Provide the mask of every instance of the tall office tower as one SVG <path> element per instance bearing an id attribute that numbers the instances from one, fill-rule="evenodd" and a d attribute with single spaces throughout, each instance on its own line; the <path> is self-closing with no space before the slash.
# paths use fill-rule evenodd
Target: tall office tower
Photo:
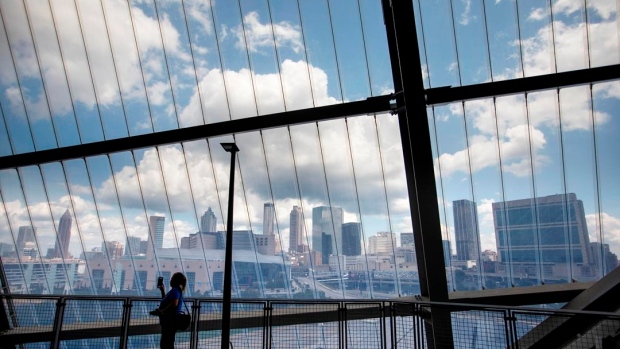
<path id="1" fill-rule="evenodd" d="M 273 203 L 265 203 L 264 205 L 263 224 L 263 235 L 269 235 L 274 234 L 275 228 L 274 230 L 275 222 L 275 208 Z"/>
<path id="2" fill-rule="evenodd" d="M 149 216 L 149 237 L 153 240 L 155 248 L 162 248 L 163 246 L 164 227 L 165 223 L 165 217 L 161 216 Z"/>
<path id="3" fill-rule="evenodd" d="M 401 247 L 414 247 L 414 242 L 413 233 L 401 233 L 400 235 Z"/>
<path id="4" fill-rule="evenodd" d="M 314 207 L 312 211 L 312 250 L 322 252 L 323 250 L 323 233 L 331 236 L 332 241 L 335 241 L 335 247 L 332 243 L 332 252 L 335 253 L 342 249 L 342 233 L 341 235 L 343 220 L 343 213 L 342 208 L 336 207 L 318 206 L 320 207 Z"/>
<path id="5" fill-rule="evenodd" d="M 303 246 L 305 242 L 303 235 L 303 220 L 302 215 L 301 208 L 297 206 L 294 206 L 290 213 L 290 217 L 289 242 L 289 253 L 303 253 Z"/>
<path id="6" fill-rule="evenodd" d="M 396 244 L 396 236 L 394 233 L 386 232 L 379 232 L 374 236 L 369 237 L 369 243 L 368 250 L 370 254 L 392 254 L 395 252 Z"/>
<path id="7" fill-rule="evenodd" d="M 147 240 L 147 244 L 145 253 L 148 259 L 154 258 L 154 254 L 155 250 L 163 248 L 163 240 L 165 221 L 165 217 L 161 216 L 149 216 L 149 236 Z"/>
<path id="8" fill-rule="evenodd" d="M 200 227 L 200 232 L 216 232 L 217 226 L 217 219 L 211 208 L 209 207 L 207 211 L 201 216 Z"/>
<path id="9" fill-rule="evenodd" d="M 14 248 L 13 244 L 6 243 L 0 242 L 0 257 L 10 257 L 14 256 L 14 252 L 13 249 Z"/>
<path id="10" fill-rule="evenodd" d="M 583 204 L 574 193 L 559 194 L 542 197 L 492 203 L 498 258 L 498 262 L 532 263 L 543 262 L 580 264 L 586 267 L 593 263 Z"/>
<path id="11" fill-rule="evenodd" d="M 334 253 L 333 252 L 332 246 L 333 242 L 333 239 L 331 234 L 327 234 L 323 232 L 322 234 L 321 232 L 322 247 L 321 256 L 321 262 L 324 266 L 329 264 L 329 256 Z"/>
<path id="12" fill-rule="evenodd" d="M 190 247 L 190 238 L 189 236 L 187 237 L 182 237 L 180 241 L 180 248 L 183 249 L 189 249 Z"/>
<path id="13" fill-rule="evenodd" d="M 450 241 L 448 240 L 442 240 L 443 253 L 444 259 L 444 264 L 446 267 L 450 265 L 451 258 L 452 254 L 451 250 Z"/>
<path id="14" fill-rule="evenodd" d="M 357 256 L 361 255 L 361 224 L 354 222 L 342 224 L 342 255 L 351 256 Z"/>
<path id="15" fill-rule="evenodd" d="M 21 226 L 18 231 L 18 235 L 16 245 L 17 243 L 17 251 L 20 252 L 23 250 L 27 242 L 31 242 L 34 243 L 35 241 L 35 230 L 30 226 Z"/>
<path id="16" fill-rule="evenodd" d="M 123 249 L 124 247 L 120 242 L 116 241 L 104 241 L 101 249 L 103 253 L 108 253 L 109 259 L 119 259 L 122 257 L 123 253 Z"/>
<path id="17" fill-rule="evenodd" d="M 456 253 L 456 260 L 464 261 L 469 260 L 478 260 L 480 252 L 479 235 L 478 220 L 476 203 L 469 200 L 457 200 L 453 202 L 454 229 L 455 233 Z"/>
<path id="18" fill-rule="evenodd" d="M 127 236 L 126 243 L 125 252 L 125 256 L 136 255 L 140 254 L 140 246 L 141 240 L 139 237 L 131 236 Z"/>
<path id="19" fill-rule="evenodd" d="M 68 209 L 67 209 L 60 219 L 58 227 L 58 234 L 53 257 L 56 258 L 69 258 L 69 245 L 71 236 L 71 232 L 72 218 L 70 213 Z"/>
<path id="20" fill-rule="evenodd" d="M 603 276 L 609 273 L 613 270 L 618 266 L 618 258 L 615 254 L 611 252 L 609 244 L 602 244 L 598 242 L 591 242 L 590 245 L 591 255 L 594 263 L 602 272 L 600 276 Z"/>

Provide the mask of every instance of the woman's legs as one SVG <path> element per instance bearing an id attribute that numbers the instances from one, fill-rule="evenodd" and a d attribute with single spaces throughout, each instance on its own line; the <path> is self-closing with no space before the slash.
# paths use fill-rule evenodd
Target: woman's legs
<path id="1" fill-rule="evenodd" d="M 177 331 L 173 324 L 170 324 L 162 323 L 162 332 L 160 342 L 160 348 L 163 349 L 174 349 L 175 337 Z"/>

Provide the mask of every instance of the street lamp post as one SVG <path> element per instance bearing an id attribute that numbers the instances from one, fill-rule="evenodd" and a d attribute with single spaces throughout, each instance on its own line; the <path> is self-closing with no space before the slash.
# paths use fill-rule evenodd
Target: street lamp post
<path id="1" fill-rule="evenodd" d="M 228 349 L 230 344 L 230 328 L 231 306 L 232 263 L 233 231 L 233 210 L 235 167 L 236 154 L 239 150 L 235 143 L 220 143 L 225 151 L 231 153 L 229 192 L 226 239 L 224 276 L 223 295 L 221 338 L 221 349 Z"/>

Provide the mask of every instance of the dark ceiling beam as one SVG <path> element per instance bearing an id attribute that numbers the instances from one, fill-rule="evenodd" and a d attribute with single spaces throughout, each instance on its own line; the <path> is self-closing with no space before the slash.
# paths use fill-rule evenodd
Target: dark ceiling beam
<path id="1" fill-rule="evenodd" d="M 588 316 L 575 316 L 573 317 L 550 317 L 543 321 L 520 338 L 517 347 L 520 348 L 539 349 L 555 347 L 563 347 L 563 345 L 573 339 L 576 333 L 584 335 L 595 325 L 600 322 L 600 318 Z M 617 312 L 620 307 L 620 273 L 620 268 L 616 268 L 608 274 L 568 302 L 562 309 L 572 311 Z"/>
<path id="2" fill-rule="evenodd" d="M 544 75 L 507 80 L 465 86 L 453 87 L 449 86 L 445 87 L 439 87 L 426 90 L 426 104 L 435 106 L 460 101 L 496 97 L 554 89 L 563 88 L 620 79 L 620 65 L 606 66 Z"/>
<path id="3" fill-rule="evenodd" d="M 370 97 L 365 100 L 271 114 L 197 126 L 116 139 L 46 150 L 8 156 L 0 157 L 0 170 L 94 156 L 170 144 L 255 131 L 323 121 L 352 116 L 389 112 L 396 106 L 392 101 L 396 98 L 395 94 L 374 97 Z"/>
<path id="4" fill-rule="evenodd" d="M 493 289 L 470 291 L 463 291 L 451 292 L 449 298 L 451 302 L 460 303 L 511 306 L 519 306 L 569 302 L 585 290 L 594 284 L 594 282 L 579 282 L 575 283 L 552 284 L 526 287 L 518 287 L 498 289 Z"/>

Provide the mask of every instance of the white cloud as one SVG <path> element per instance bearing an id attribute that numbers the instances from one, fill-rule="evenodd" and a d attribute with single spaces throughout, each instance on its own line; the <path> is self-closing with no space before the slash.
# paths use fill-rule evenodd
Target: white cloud
<path id="1" fill-rule="evenodd" d="M 537 8 L 533 9 L 528 18 L 528 20 L 531 20 L 536 21 L 544 19 L 548 14 L 546 9 L 544 8 Z"/>
<path id="2" fill-rule="evenodd" d="M 523 125 L 518 125 L 507 129 L 500 139 L 499 146 L 501 150 L 502 164 L 504 170 L 518 176 L 524 176 L 531 173 L 531 169 L 529 161 L 530 151 L 530 145 L 535 154 L 539 152 L 543 149 L 546 142 L 544 135 L 541 131 L 534 128 Z M 441 165 L 442 176 L 447 177 L 458 171 L 469 174 L 470 167 L 472 172 L 476 172 L 490 166 L 496 166 L 499 164 L 498 143 L 494 135 L 489 137 L 477 137 L 475 142 L 471 142 L 468 149 L 460 150 L 453 154 L 445 153 L 435 160 L 436 171 L 438 171 L 437 166 Z M 538 155 L 534 158 L 540 162 L 545 159 L 543 155 Z M 537 162 L 537 167 L 542 164 Z"/>
<path id="3" fill-rule="evenodd" d="M 262 48 L 270 48 L 274 46 L 274 40 L 277 47 L 280 48 L 288 45 L 294 52 L 299 53 L 303 48 L 300 30 L 289 23 L 285 21 L 272 24 L 264 24 L 260 23 L 260 19 L 257 12 L 250 12 L 243 17 L 244 28 L 240 25 L 232 29 L 232 33 L 236 36 L 237 40 L 236 46 L 241 49 L 247 48 L 250 52 L 258 52 Z"/>
<path id="4" fill-rule="evenodd" d="M 496 105 L 492 99 L 468 101 L 465 106 L 468 117 L 472 119 L 474 131 L 470 133 L 470 148 L 450 153 L 441 154 L 439 158 L 444 176 L 448 176 L 456 171 L 468 172 L 469 159 L 472 164 L 472 170 L 476 171 L 497 164 L 497 152 L 485 152 L 484 149 L 497 149 L 497 129 L 499 129 L 501 152 L 504 169 L 517 175 L 527 174 L 531 167 L 528 149 L 530 145 L 525 126 L 525 103 L 522 95 L 497 98 Z M 527 101 L 530 129 L 531 145 L 537 169 L 548 161 L 541 152 L 544 146 L 546 129 L 558 132 L 560 120 L 563 132 L 580 131 L 587 131 L 592 129 L 590 92 L 587 86 L 561 89 L 560 94 L 560 110 L 557 110 L 558 97 L 555 91 L 529 94 Z M 585 28 L 583 23 L 571 24 L 556 21 L 553 25 L 555 36 L 555 48 L 549 39 L 550 25 L 544 26 L 532 37 L 522 40 L 524 59 L 523 64 L 527 76 L 545 74 L 553 72 L 553 51 L 556 58 L 558 71 L 573 70 L 587 67 L 586 47 L 584 45 Z M 590 43 L 590 58 L 593 65 L 603 65 L 614 64 L 619 62 L 617 25 L 615 21 L 589 23 Z M 605 98 L 620 98 L 620 85 L 616 82 L 597 84 L 595 90 L 595 96 Z M 612 116 L 597 109 L 596 114 L 597 126 L 608 122 Z M 450 106 L 451 113 L 460 118 L 464 115 L 460 105 L 454 104 Z M 506 78 L 519 76 L 518 69 L 505 71 Z M 560 4 L 563 11 L 571 12 L 572 1 Z"/>
<path id="5" fill-rule="evenodd" d="M 230 113 L 234 119 L 255 116 L 257 107 L 254 96 L 254 85 L 258 101 L 259 114 L 266 114 L 284 111 L 285 102 L 288 110 L 292 110 L 330 104 L 334 104 L 338 101 L 328 95 L 328 85 L 327 74 L 321 69 L 300 61 L 285 60 L 281 65 L 281 77 L 276 73 L 258 74 L 245 69 L 237 71 L 226 70 L 223 75 L 220 69 L 209 70 L 200 82 L 201 95 L 206 121 L 210 123 L 230 120 Z M 187 106 L 181 110 L 179 120 L 182 127 L 204 124 L 200 106 L 200 99 L 196 91 Z M 224 79 L 229 90 L 224 89 Z M 284 88 L 284 100 L 282 94 Z"/>
<path id="6" fill-rule="evenodd" d="M 620 218 L 611 215 L 607 213 L 602 213 L 598 214 L 587 214 L 586 219 L 590 241 L 593 242 L 601 242 L 601 238 L 599 235 L 602 231 L 603 238 L 602 242 L 610 245 L 611 251 L 619 255 L 620 255 Z"/>
<path id="7" fill-rule="evenodd" d="M 558 71 L 564 71 L 587 68 L 588 60 L 586 43 L 585 39 L 586 31 L 585 23 L 569 24 L 556 20 L 553 24 L 546 25 L 539 29 L 536 35 L 521 41 L 524 59 L 524 68 L 527 76 L 547 74 L 554 72 L 554 53 Z M 596 66 L 615 64 L 620 60 L 618 50 L 618 29 L 615 21 L 588 23 L 590 55 L 591 65 Z M 551 40 L 549 34 L 553 29 L 555 46 Z"/>
<path id="8" fill-rule="evenodd" d="M 120 103 L 118 87 L 119 83 L 127 98 L 144 98 L 143 85 L 136 45 L 133 39 L 127 38 L 134 35 L 131 21 L 133 17 L 142 58 L 148 85 L 167 78 L 166 72 L 161 66 L 162 43 L 159 29 L 161 24 L 167 55 L 188 63 L 190 55 L 183 49 L 180 40 L 181 36 L 164 12 L 160 25 L 156 18 L 150 17 L 138 7 L 131 7 L 131 18 L 126 1 L 119 0 L 105 1 L 106 26 L 100 6 L 79 6 L 79 19 L 73 2 L 51 2 L 52 12 L 45 6 L 29 6 L 28 9 L 39 56 L 39 63 L 34 53 L 29 29 L 24 27 L 27 23 L 21 3 L 8 3 L 3 6 L 7 26 L 11 34 L 11 48 L 16 58 L 16 65 L 22 79 L 29 78 L 40 80 L 39 65 L 44 78 L 53 114 L 64 114 L 72 111 L 71 97 L 74 103 L 81 103 L 91 108 L 98 102 L 104 106 Z M 5 71 L 13 69 L 3 69 L 4 73 L 0 72 L 0 84 L 6 89 L 16 88 L 15 76 Z M 0 62 L 7 63 L 4 67 L 12 67 L 9 49 L 1 49 Z M 45 95 L 41 91 L 38 96 L 25 99 L 39 102 L 47 108 Z M 110 51 L 110 44 L 116 56 L 113 63 Z M 87 39 L 85 43 L 81 36 L 82 31 Z M 57 24 L 55 28 L 52 19 L 52 13 Z M 70 96 L 68 92 L 67 80 L 71 89 Z M 97 99 L 93 89 L 94 82 Z"/>
<path id="9" fill-rule="evenodd" d="M 476 17 L 471 15 L 471 0 L 462 0 L 460 1 L 464 3 L 465 7 L 463 11 L 461 14 L 459 22 L 460 24 L 465 26 L 469 24 L 470 21 L 476 18 Z"/>
<path id="10" fill-rule="evenodd" d="M 606 20 L 610 18 L 613 14 L 617 12 L 617 1 L 601 0 L 592 0 L 587 2 L 589 8 L 594 10 L 601 17 Z M 554 2 L 553 7 L 555 13 L 563 13 L 569 15 L 575 12 L 584 10 L 583 9 L 584 2 L 577 0 L 558 0 Z"/>

